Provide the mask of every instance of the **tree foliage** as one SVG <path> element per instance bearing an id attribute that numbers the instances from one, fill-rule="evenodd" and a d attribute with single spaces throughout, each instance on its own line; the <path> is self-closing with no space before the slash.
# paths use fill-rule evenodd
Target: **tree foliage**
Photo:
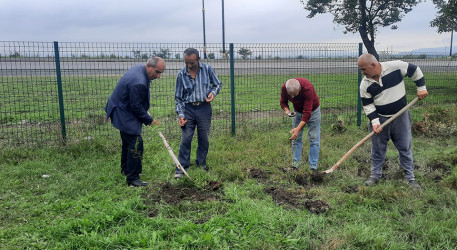
<path id="1" fill-rule="evenodd" d="M 208 53 L 208 59 L 215 59 L 215 53 L 211 52 L 212 53 Z"/>
<path id="2" fill-rule="evenodd" d="M 345 33 L 350 32 L 355 33 L 359 33 L 368 52 L 378 58 L 378 54 L 374 45 L 378 27 L 389 27 L 393 29 L 397 29 L 396 23 L 402 20 L 405 14 L 411 11 L 414 6 L 422 0 L 375 0 L 371 1 L 363 0 L 300 0 L 306 10 L 311 11 L 307 18 L 312 18 L 318 14 L 331 13 L 334 17 L 333 22 L 345 26 Z"/>
<path id="3" fill-rule="evenodd" d="M 452 0 L 448 1 L 442 0 L 433 0 L 434 3 L 438 11 L 436 18 L 431 21 L 430 24 L 432 27 L 436 27 L 439 33 L 457 31 L 457 0 Z"/>
<path id="4" fill-rule="evenodd" d="M 247 59 L 252 53 L 249 49 L 245 48 L 241 48 L 238 50 L 238 54 L 240 54 L 242 58 L 243 59 Z"/>
<path id="5" fill-rule="evenodd" d="M 160 57 L 164 59 L 166 59 L 170 58 L 171 54 L 170 49 L 166 48 L 161 48 L 159 52 L 155 51 L 154 50 L 151 56 L 156 56 Z"/>

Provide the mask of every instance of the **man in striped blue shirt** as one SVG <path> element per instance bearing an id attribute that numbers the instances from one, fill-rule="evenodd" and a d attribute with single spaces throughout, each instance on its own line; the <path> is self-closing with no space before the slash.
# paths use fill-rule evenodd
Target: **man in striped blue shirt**
<path id="1" fill-rule="evenodd" d="M 196 166 L 201 167 L 207 171 L 209 170 L 206 162 L 209 146 L 209 133 L 211 125 L 212 110 L 211 103 L 222 88 L 222 83 L 218 78 L 212 67 L 204 63 L 200 63 L 199 51 L 193 48 L 189 48 L 184 51 L 184 58 L 186 66 L 179 72 L 177 76 L 175 92 L 176 110 L 178 117 L 178 122 L 182 130 L 182 134 L 178 159 L 181 165 L 186 169 L 190 167 L 191 144 L 195 129 L 197 128 L 198 144 L 196 156 Z M 182 171 L 176 168 L 175 174 L 175 178 L 182 178 Z"/>
<path id="2" fill-rule="evenodd" d="M 425 80 L 422 72 L 419 67 L 413 64 L 401 61 L 391 61 L 379 63 L 373 55 L 369 54 L 362 54 L 358 60 L 358 66 L 364 76 L 360 84 L 360 93 L 364 110 L 371 123 L 370 131 L 374 131 L 376 135 L 372 137 L 372 149 L 371 158 L 372 162 L 371 175 L 368 180 L 365 181 L 365 185 L 369 186 L 376 185 L 382 174 L 382 169 L 386 155 L 388 141 L 391 140 L 399 152 L 400 163 L 405 173 L 405 177 L 410 185 L 416 188 L 421 188 L 415 179 L 413 157 L 411 148 L 412 142 L 411 125 L 411 120 L 409 111 L 405 112 L 389 124 L 382 129 L 380 125 L 386 121 L 400 110 L 407 105 L 406 92 L 403 78 L 406 76 L 410 77 L 415 83 L 417 88 L 417 95 L 420 100 L 425 98 L 428 94 L 425 85 Z"/>

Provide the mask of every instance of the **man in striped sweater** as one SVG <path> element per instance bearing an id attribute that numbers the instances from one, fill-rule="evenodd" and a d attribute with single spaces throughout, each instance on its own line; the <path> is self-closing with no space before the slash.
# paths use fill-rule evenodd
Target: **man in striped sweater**
<path id="1" fill-rule="evenodd" d="M 358 60 L 358 66 L 364 76 L 360 84 L 360 93 L 364 110 L 371 123 L 370 131 L 374 131 L 376 135 L 372 137 L 372 150 L 371 157 L 372 163 L 371 172 L 371 176 L 365 181 L 365 185 L 370 186 L 376 185 L 382 174 L 382 167 L 384 163 L 386 154 L 388 141 L 391 140 L 399 152 L 400 163 L 405 173 L 405 177 L 410 185 L 415 188 L 420 188 L 419 184 L 416 180 L 413 172 L 414 168 L 413 157 L 411 147 L 412 143 L 411 120 L 409 111 L 405 112 L 389 124 L 382 129 L 379 126 L 400 110 L 407 105 L 405 85 L 403 79 L 406 76 L 410 77 L 415 83 L 417 88 L 417 95 L 420 100 L 425 98 L 428 94 L 425 85 L 425 80 L 422 72 L 419 67 L 413 64 L 401 61 L 378 62 L 376 58 L 370 54 L 362 54 Z"/>
<path id="2" fill-rule="evenodd" d="M 211 103 L 219 93 L 222 87 L 222 83 L 212 67 L 205 63 L 200 62 L 199 52 L 194 48 L 187 48 L 184 52 L 185 67 L 178 72 L 175 91 L 176 111 L 178 115 L 178 123 L 181 127 L 182 133 L 178 159 L 183 168 L 186 170 L 190 167 L 191 147 L 192 140 L 195 130 L 197 130 L 198 143 L 195 162 L 197 167 L 201 167 L 208 172 L 209 168 L 206 163 L 207 156 L 209 149 L 209 134 L 211 125 L 212 113 Z M 175 173 L 175 178 L 182 178 L 183 173 L 180 169 L 176 168 Z"/>

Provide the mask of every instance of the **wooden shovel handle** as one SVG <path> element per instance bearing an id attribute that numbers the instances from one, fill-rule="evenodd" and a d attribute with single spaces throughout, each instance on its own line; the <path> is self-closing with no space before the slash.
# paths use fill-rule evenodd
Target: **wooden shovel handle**
<path id="1" fill-rule="evenodd" d="M 376 133 L 372 132 L 369 134 L 360 141 L 347 152 L 332 168 L 325 171 L 326 173 L 330 173 L 337 169 L 340 164 L 360 146 L 369 139 Z M 413 100 L 403 108 L 394 115 L 391 117 L 379 127 L 377 128 L 383 128 L 386 126 L 407 110 L 415 103 L 420 99 L 417 97 Z"/>
<path id="2" fill-rule="evenodd" d="M 164 144 L 172 158 L 177 167 L 192 181 L 193 181 L 182 166 L 169 145 L 166 139 L 160 131 L 159 130 L 159 135 L 162 139 L 164 143 Z"/>

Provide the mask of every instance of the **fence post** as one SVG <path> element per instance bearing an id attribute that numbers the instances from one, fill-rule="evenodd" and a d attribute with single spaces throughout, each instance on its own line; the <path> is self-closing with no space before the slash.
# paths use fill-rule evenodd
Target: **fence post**
<path id="1" fill-rule="evenodd" d="M 358 88 L 358 99 L 357 116 L 357 124 L 360 128 L 361 124 L 361 112 L 362 106 L 361 102 L 360 89 L 360 84 L 362 77 L 362 75 L 360 69 L 358 69 L 358 84 L 357 82 Z M 362 54 L 362 52 L 363 46 L 362 48 L 362 43 L 359 43 L 359 56 L 363 55 Z"/>
<path id="2" fill-rule="evenodd" d="M 230 51 L 230 73 L 231 93 L 231 119 L 232 135 L 235 135 L 236 120 L 235 105 L 235 93 L 234 74 L 234 60 L 233 43 L 230 43 L 229 47 Z"/>
<path id="3" fill-rule="evenodd" d="M 62 133 L 63 144 L 65 145 L 66 143 L 66 132 L 65 119 L 64 108 L 63 97 L 62 84 L 61 75 L 60 62 L 59 49 L 58 42 L 54 41 L 55 60 L 56 66 L 56 71 L 58 90 L 59 105 L 60 113 L 60 117 Z"/>

